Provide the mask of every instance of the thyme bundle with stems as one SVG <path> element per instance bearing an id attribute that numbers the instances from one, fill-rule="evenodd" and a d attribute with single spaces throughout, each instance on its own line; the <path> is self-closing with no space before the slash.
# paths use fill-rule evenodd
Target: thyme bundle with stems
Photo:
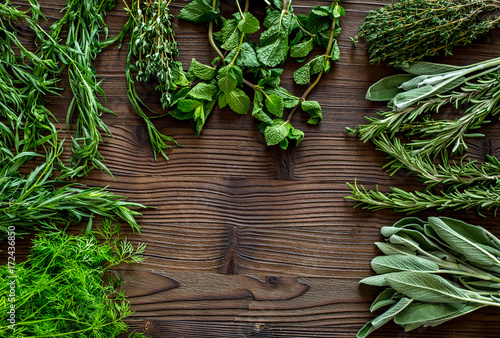
<path id="1" fill-rule="evenodd" d="M 138 0 L 134 0 L 129 8 L 125 2 L 129 18 L 120 35 L 120 47 L 126 32 L 131 36 L 126 59 L 127 96 L 132 105 L 139 116 L 146 124 L 155 160 L 158 153 L 168 160 L 165 150 L 171 149 L 169 142 L 177 144 L 173 138 L 159 132 L 149 116 L 144 111 L 150 110 L 142 101 L 136 90 L 136 80 L 140 82 L 146 82 L 152 79 L 158 79 L 157 89 L 161 94 L 161 103 L 163 108 L 167 109 L 171 106 L 173 98 L 172 92 L 179 86 L 188 85 L 182 69 L 182 63 L 173 60 L 179 53 L 174 31 L 171 21 L 173 17 L 169 12 L 169 6 L 171 1 L 157 0 L 150 2 L 142 2 Z M 132 57 L 137 58 L 137 62 L 133 63 Z M 136 70 L 135 79 L 133 74 Z"/>
<path id="2" fill-rule="evenodd" d="M 368 117 L 370 124 L 359 126 L 353 129 L 348 128 L 348 132 L 356 134 L 364 141 L 372 141 L 378 149 L 388 154 L 389 161 L 385 166 L 391 174 L 404 170 L 416 175 L 426 183 L 427 187 L 423 192 L 410 193 L 393 187 L 392 192 L 368 191 L 355 185 L 350 185 L 353 195 L 346 198 L 355 200 L 368 209 L 375 210 L 390 208 L 396 211 L 412 213 L 431 208 L 442 210 L 447 208 L 460 209 L 476 208 L 497 210 L 500 206 L 500 187 L 498 179 L 500 175 L 499 161 L 495 157 L 488 155 L 485 163 L 479 164 L 464 157 L 457 159 L 455 155 L 462 156 L 467 149 L 467 138 L 485 136 L 475 131 L 500 112 L 500 57 L 475 64 L 462 67 L 424 62 L 417 62 L 404 69 L 408 74 L 400 74 L 385 78 L 371 86 L 366 97 L 372 100 L 389 101 L 389 110 L 380 112 L 381 118 Z M 456 108 L 466 104 L 465 110 L 461 116 L 455 119 L 438 119 L 439 115 L 430 115 L 443 109 L 448 105 Z"/>
<path id="3" fill-rule="evenodd" d="M 118 226 L 108 219 L 104 219 L 97 232 L 91 232 L 84 235 L 68 235 L 64 231 L 49 224 L 45 224 L 45 231 L 39 234 L 33 239 L 30 254 L 25 262 L 17 263 L 14 268 L 10 265 L 0 266 L 0 310 L 0 336 L 5 338 L 24 337 L 100 337 L 113 338 L 127 331 L 128 326 L 123 319 L 131 314 L 130 303 L 124 292 L 119 290 L 122 281 L 117 277 L 105 278 L 105 274 L 112 268 L 120 264 L 138 263 L 142 261 L 146 245 L 142 242 L 135 247 L 126 239 L 120 239 Z M 15 323 L 11 324 L 11 307 L 15 303 Z M 132 334 L 128 337 L 144 337 L 144 334 Z"/>
<path id="4" fill-rule="evenodd" d="M 387 5 L 369 13 L 360 28 L 358 36 L 353 40 L 357 41 L 358 37 L 364 37 L 366 41 L 370 62 L 375 63 L 388 60 L 391 64 L 405 65 L 421 59 L 427 56 L 434 56 L 440 54 L 451 55 L 453 48 L 468 44 L 500 24 L 500 7 L 497 0 L 402 0 L 395 3 Z"/>
<path id="5" fill-rule="evenodd" d="M 500 306 L 499 290 L 500 286 L 500 240 L 481 227 L 468 224 L 456 219 L 441 217 L 431 217 L 426 221 L 413 217 L 406 217 L 390 227 L 382 227 L 381 232 L 387 241 L 375 243 L 383 254 L 374 258 L 371 263 L 372 269 L 378 274 L 362 279 L 360 283 L 377 286 L 385 287 L 371 305 L 370 311 L 376 311 L 385 307 L 389 307 L 386 311 L 369 321 L 357 334 L 357 338 L 363 338 L 392 320 L 403 327 L 406 332 L 423 327 L 433 327 L 487 306 Z"/>
<path id="6" fill-rule="evenodd" d="M 127 64 L 128 94 L 133 106 L 147 124 L 154 152 L 164 155 L 163 149 L 168 148 L 163 141 L 172 139 L 160 134 L 143 114 L 143 105 L 135 91 L 131 70 L 137 71 L 136 80 L 141 81 L 154 77 L 158 80 L 163 108 L 169 108 L 168 114 L 179 120 L 190 120 L 197 135 L 201 133 L 206 121 L 217 104 L 221 108 L 227 107 L 239 114 L 246 114 L 251 111 L 253 117 L 260 121 L 259 129 L 263 132 L 267 145 L 279 145 L 285 150 L 292 140 L 299 145 L 305 134 L 291 125 L 292 117 L 299 108 L 311 115 L 308 124 L 318 124 L 322 119 L 321 105 L 316 101 L 307 101 L 307 97 L 319 82 L 322 76 L 330 70 L 332 62 L 339 60 L 340 54 L 336 38 L 340 32 L 339 17 L 345 13 L 338 1 L 333 1 L 330 6 L 319 6 L 312 9 L 308 16 L 295 14 L 291 1 L 266 1 L 268 8 L 263 24 L 265 28 L 258 44 L 250 41 L 249 35 L 258 32 L 262 24 L 249 10 L 249 0 L 243 5 L 235 1 L 238 10 L 230 19 L 222 18 L 220 30 L 215 31 L 220 14 L 219 1 L 190 1 L 180 12 L 179 19 L 208 25 L 208 41 L 218 56 L 208 66 L 193 59 L 187 72 L 182 71 L 182 64 L 173 60 L 178 52 L 168 13 L 168 2 L 156 1 L 147 5 L 154 9 L 148 16 L 149 7 L 141 8 L 136 1 L 129 10 L 131 16 L 125 29 L 130 32 L 129 56 L 134 54 L 138 59 L 134 66 L 129 58 Z M 296 97 L 280 85 L 283 69 L 275 67 L 282 65 L 289 56 L 301 62 L 308 60 L 293 73 L 296 84 L 310 85 L 301 97 Z M 325 53 L 310 57 L 315 47 L 321 48 Z M 253 94 L 253 101 L 244 90 L 246 86 Z M 157 24 L 155 17 L 164 17 L 162 24 Z M 161 67 L 157 67 L 157 60 L 163 60 Z M 288 117 L 284 118 L 285 112 L 289 109 Z"/>

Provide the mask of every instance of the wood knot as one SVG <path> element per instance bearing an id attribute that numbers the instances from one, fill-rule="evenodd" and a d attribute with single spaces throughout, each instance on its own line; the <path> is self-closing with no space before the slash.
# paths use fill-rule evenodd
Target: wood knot
<path id="1" fill-rule="evenodd" d="M 280 278 L 281 277 L 273 276 L 269 276 L 265 278 L 267 279 L 267 281 L 270 285 L 275 286 L 279 284 Z"/>

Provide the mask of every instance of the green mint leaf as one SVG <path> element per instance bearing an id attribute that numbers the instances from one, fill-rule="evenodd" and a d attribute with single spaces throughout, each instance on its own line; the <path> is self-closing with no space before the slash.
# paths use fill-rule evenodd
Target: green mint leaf
<path id="1" fill-rule="evenodd" d="M 280 148 L 283 148 L 281 149 L 286 150 L 288 148 L 289 142 L 287 138 L 283 139 L 280 143 Z"/>
<path id="2" fill-rule="evenodd" d="M 345 16 L 346 13 L 345 12 L 344 8 L 340 6 L 338 2 L 336 2 L 334 7 L 333 10 L 333 14 L 334 18 L 339 18 L 341 16 Z"/>
<path id="3" fill-rule="evenodd" d="M 307 24 L 307 29 L 310 33 L 315 34 L 324 31 L 329 30 L 332 24 L 332 18 L 329 16 L 334 13 L 332 13 L 330 7 L 314 7 L 309 14 Z"/>
<path id="4" fill-rule="evenodd" d="M 227 106 L 228 103 L 227 100 L 226 94 L 223 92 L 222 91 L 218 98 L 218 104 L 221 109 Z"/>
<path id="5" fill-rule="evenodd" d="M 233 67 L 225 66 L 219 70 L 218 79 L 218 85 L 222 92 L 226 93 L 227 94 L 234 90 L 237 87 L 238 83 L 237 79 L 229 73 L 230 68 L 234 68 Z"/>
<path id="6" fill-rule="evenodd" d="M 324 71 L 325 67 L 325 58 L 322 54 L 321 56 L 319 56 L 310 61 L 311 66 L 310 67 L 311 71 L 310 72 L 311 75 L 314 75 Z"/>
<path id="7" fill-rule="evenodd" d="M 288 42 L 279 38 L 265 46 L 258 49 L 257 51 L 257 55 L 260 61 L 265 65 L 269 67 L 273 67 L 283 62 L 286 58 L 289 49 Z"/>
<path id="8" fill-rule="evenodd" d="M 199 78 L 206 81 L 213 79 L 215 75 L 216 71 L 216 69 L 212 67 L 203 64 L 199 62 L 193 58 L 190 66 L 189 71 L 190 72 L 198 78 Z"/>
<path id="9" fill-rule="evenodd" d="M 236 20 L 227 20 L 228 24 L 223 28 L 224 33 L 223 34 L 223 39 L 224 37 L 223 43 L 220 47 L 226 50 L 231 50 L 238 47 L 240 40 L 240 35 L 241 33 L 238 28 L 238 24 Z"/>
<path id="10" fill-rule="evenodd" d="M 295 26 L 294 14 L 290 13 L 276 16 L 275 12 L 271 12 L 272 18 L 267 22 L 269 28 L 261 34 L 260 42 L 261 46 L 257 51 L 258 58 L 265 66 L 273 67 L 284 62 L 287 56 L 289 48 L 289 35 Z"/>
<path id="11" fill-rule="evenodd" d="M 298 69 L 294 72 L 293 77 L 296 83 L 300 85 L 304 85 L 310 83 L 311 79 L 311 71 L 310 67 L 311 65 L 310 63 L 306 63 L 306 64 Z"/>
<path id="12" fill-rule="evenodd" d="M 177 106 L 180 111 L 185 112 L 189 112 L 194 111 L 197 107 L 202 105 L 200 101 L 189 99 L 182 99 L 178 102 Z"/>
<path id="13" fill-rule="evenodd" d="M 259 91 L 255 91 L 255 94 L 253 104 L 252 116 L 257 119 L 267 124 L 272 124 L 272 120 L 268 114 L 264 112 L 263 108 L 264 106 L 264 98 L 263 94 Z"/>
<path id="14" fill-rule="evenodd" d="M 168 115 L 172 116 L 174 118 L 179 120 L 183 120 L 192 119 L 194 114 L 194 110 L 186 112 L 181 111 L 179 108 L 175 108 L 173 109 L 169 109 L 168 111 Z"/>
<path id="15" fill-rule="evenodd" d="M 306 123 L 313 124 L 317 124 L 322 121 L 322 110 L 320 104 L 316 101 L 303 101 L 301 104 L 301 108 L 306 112 L 311 115 L 310 119 Z"/>
<path id="16" fill-rule="evenodd" d="M 298 146 L 305 136 L 304 132 L 298 129 L 291 127 L 290 131 L 288 135 L 288 138 L 292 140 L 296 140 L 296 146 Z"/>
<path id="17" fill-rule="evenodd" d="M 278 119 L 273 120 L 271 125 L 266 128 L 264 132 L 264 136 L 268 146 L 280 144 L 288 135 L 291 127 L 290 123 L 278 118 Z"/>
<path id="18" fill-rule="evenodd" d="M 261 64 L 258 60 L 256 52 L 254 48 L 249 42 L 242 43 L 240 52 L 237 57 L 235 64 L 241 67 L 248 67 L 255 68 L 260 67 Z M 237 46 L 227 55 L 225 60 L 229 63 L 234 57 L 237 51 Z"/>
<path id="19" fill-rule="evenodd" d="M 277 117 L 282 117 L 283 115 L 284 105 L 284 101 L 281 97 L 274 94 L 273 94 L 266 96 L 265 103 L 266 107 L 269 111 L 269 112 Z"/>
<path id="20" fill-rule="evenodd" d="M 189 91 L 188 96 L 194 99 L 202 100 L 211 101 L 213 100 L 213 96 L 217 93 L 217 86 L 213 84 L 203 83 L 205 82 L 201 82 L 196 85 Z"/>
<path id="21" fill-rule="evenodd" d="M 249 34 L 257 32 L 260 28 L 260 24 L 257 18 L 256 18 L 250 13 L 243 13 L 243 17 L 241 21 L 239 21 L 238 26 L 239 30 L 243 33 Z"/>
<path id="22" fill-rule="evenodd" d="M 258 85 L 264 87 L 278 88 L 280 84 L 281 80 L 280 76 L 281 76 L 283 72 L 283 68 L 275 68 L 269 69 L 265 68 L 261 68 L 260 70 L 261 76 L 260 81 L 259 79 Z"/>
<path id="23" fill-rule="evenodd" d="M 274 94 L 283 98 L 285 107 L 291 109 L 298 105 L 300 100 L 300 99 L 292 94 L 286 89 L 282 87 L 275 87 L 277 88 L 273 88 L 267 89 L 265 90 L 267 94 Z"/>
<path id="24" fill-rule="evenodd" d="M 240 88 L 235 88 L 234 90 L 226 94 L 226 99 L 229 106 L 232 110 L 239 114 L 247 114 L 250 109 L 251 103 L 250 99 L 243 90 L 239 89 Z"/>
<path id="25" fill-rule="evenodd" d="M 196 135 L 199 136 L 209 115 L 212 111 L 215 105 L 215 101 L 209 101 L 204 103 L 202 108 L 195 110 L 193 118 L 195 123 L 194 127 Z"/>
<path id="26" fill-rule="evenodd" d="M 335 40 L 333 45 L 332 47 L 332 51 L 330 57 L 332 61 L 338 61 L 340 58 L 340 51 L 337 40 Z"/>
<path id="27" fill-rule="evenodd" d="M 186 76 L 183 69 L 182 63 L 178 61 L 174 61 L 171 65 L 172 79 L 172 83 L 178 86 L 183 87 L 184 87 L 189 85 L 189 81 Z"/>
<path id="28" fill-rule="evenodd" d="M 298 44 L 292 46 L 290 50 L 290 56 L 294 58 L 304 58 L 313 50 L 314 46 L 314 38 L 311 37 L 311 38 Z"/>
<path id="29" fill-rule="evenodd" d="M 209 22 L 219 17 L 220 15 L 220 10 L 214 10 L 211 5 L 212 1 L 210 0 L 193 0 L 185 6 L 180 12 L 178 17 L 181 19 L 197 23 Z"/>

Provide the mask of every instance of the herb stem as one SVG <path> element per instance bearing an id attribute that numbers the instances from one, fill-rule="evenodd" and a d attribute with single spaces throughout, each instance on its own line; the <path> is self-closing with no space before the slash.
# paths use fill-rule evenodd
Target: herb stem
<path id="1" fill-rule="evenodd" d="M 316 79 L 307 89 L 304 93 L 300 98 L 298 104 L 293 108 L 288 117 L 286 121 L 290 123 L 293 116 L 302 102 L 306 100 L 308 96 L 311 92 L 314 89 L 321 79 L 324 73 L 324 70 L 321 70 Z M 330 34 L 328 43 L 326 51 L 323 56 L 326 63 L 330 57 L 332 51 L 334 40 L 336 23 L 336 19 L 334 18 L 331 25 L 330 30 Z"/>

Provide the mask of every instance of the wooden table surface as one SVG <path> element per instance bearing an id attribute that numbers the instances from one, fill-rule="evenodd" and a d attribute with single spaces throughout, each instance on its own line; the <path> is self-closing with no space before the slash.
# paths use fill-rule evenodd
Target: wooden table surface
<path id="1" fill-rule="evenodd" d="M 127 99 L 124 69 L 126 48 L 108 47 L 94 62 L 107 96 L 107 106 L 118 115 L 103 117 L 115 136 L 99 148 L 115 178 L 97 171 L 81 181 L 93 186 L 108 186 L 111 191 L 153 208 L 147 209 L 138 219 L 143 233 L 135 234 L 125 227 L 123 233 L 134 242 L 147 242 L 146 259 L 144 263 L 115 270 L 123 279 L 135 313 L 126 321 L 132 329 L 158 337 L 354 337 L 361 326 L 376 315 L 369 312 L 369 305 L 380 289 L 358 284 L 359 280 L 372 274 L 369 261 L 379 253 L 373 243 L 382 239 L 378 229 L 390 225 L 404 216 L 390 211 L 372 212 L 353 207 L 355 203 L 343 198 L 351 193 L 345 182 L 357 182 L 371 188 L 379 184 L 381 191 L 393 186 L 417 191 L 423 187 L 413 178 L 398 174 L 391 177 L 382 169 L 386 157 L 373 146 L 345 133 L 345 127 L 364 123 L 364 115 L 374 116 L 379 106 L 364 99 L 368 86 L 384 76 L 397 71 L 385 65 L 369 65 L 362 40 L 355 49 L 349 39 L 355 35 L 366 14 L 390 1 L 343 1 L 346 13 L 341 22 L 343 30 L 339 38 L 341 58 L 309 97 L 322 104 L 324 121 L 317 126 L 307 126 L 305 113 L 296 114 L 294 125 L 305 132 L 306 137 L 299 147 L 283 151 L 277 147 L 267 147 L 254 119 L 250 116 L 240 116 L 226 109 L 213 111 L 199 139 L 195 136 L 189 124 L 167 117 L 156 120 L 157 127 L 164 133 L 172 136 L 182 145 L 169 152 L 170 161 L 154 160 L 144 124 L 135 114 Z M 500 337 L 500 309 L 485 308 L 435 328 L 426 328 L 407 333 L 394 323 L 373 332 L 372 337 Z M 206 26 L 177 21 L 177 38 L 180 43 L 180 58 L 186 68 L 192 58 L 208 64 L 215 56 L 206 39 Z M 462 65 L 498 56 L 500 32 L 495 31 L 468 47 L 457 49 L 453 57 L 432 59 Z M 500 156 L 500 127 L 495 121 L 485 129 L 486 138 L 471 141 L 472 157 L 482 160 L 485 154 Z M 490 213 L 483 219 L 475 211 L 443 212 L 429 210 L 416 216 L 446 215 L 484 226 L 500 237 L 496 218 Z M 117 34 L 128 17 L 120 1 L 107 18 L 111 35 Z M 153 109 L 161 111 L 154 84 L 138 85 L 138 92 Z M 60 17 L 65 0 L 45 1 L 40 2 L 49 20 Z M 70 95 L 66 89 L 63 99 L 53 98 L 49 107 L 63 122 Z M 292 62 L 286 64 L 283 86 L 300 95 L 305 88 L 292 84 L 292 72 L 298 66 Z M 328 1 L 295 0 L 296 11 L 306 14 L 313 6 L 326 5 Z M 264 1 L 252 1 L 250 10 L 262 19 Z M 236 8 L 233 1 L 222 1 L 226 17 Z M 170 6 L 175 15 L 187 2 L 178 0 Z M 67 79 L 61 85 L 68 87 Z"/>

